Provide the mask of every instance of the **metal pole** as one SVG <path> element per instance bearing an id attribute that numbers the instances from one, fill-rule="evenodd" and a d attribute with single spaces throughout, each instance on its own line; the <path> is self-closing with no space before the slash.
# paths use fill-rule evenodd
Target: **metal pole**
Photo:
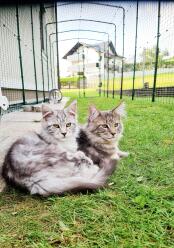
<path id="1" fill-rule="evenodd" d="M 123 9 L 123 45 L 122 56 L 123 58 L 122 59 L 122 63 L 121 78 L 121 86 L 120 95 L 120 99 L 122 99 L 123 89 L 123 80 L 124 66 L 124 60 L 123 62 L 124 56 L 124 42 L 125 28 L 125 9 Z"/>
<path id="2" fill-rule="evenodd" d="M 145 55 L 146 53 L 146 49 L 144 46 L 143 51 L 143 88 L 144 86 L 144 82 L 145 80 L 144 81 L 145 77 L 145 69 L 146 59 Z"/>
<path id="3" fill-rule="evenodd" d="M 59 61 L 59 54 L 58 39 L 58 24 L 57 9 L 57 2 L 55 2 L 55 11 L 56 25 L 56 39 L 57 43 L 56 41 L 57 56 L 57 75 L 58 85 L 58 89 L 60 89 L 61 88 L 60 77 Z"/>
<path id="4" fill-rule="evenodd" d="M 49 40 L 50 54 L 50 64 L 51 74 L 52 88 L 53 90 L 54 86 L 53 81 L 53 77 L 52 72 L 53 74 L 52 65 L 52 58 L 51 45 L 51 38 L 49 34 Z"/>
<path id="5" fill-rule="evenodd" d="M 43 64 L 42 49 L 42 39 L 41 34 L 40 36 L 40 42 L 41 52 L 40 50 L 41 58 L 41 67 L 42 73 L 43 87 L 43 97 L 45 103 L 45 96 L 44 81 L 44 69 Z M 40 17 L 39 15 L 40 19 L 40 34 L 43 32 L 43 28 L 42 30 L 43 26 L 42 13 L 42 4 L 40 4 Z"/>
<path id="6" fill-rule="evenodd" d="M 108 42 L 108 47 L 107 56 L 108 54 L 107 65 L 108 72 L 107 79 L 107 97 L 108 99 L 109 91 L 108 93 L 109 89 L 109 39 Z"/>
<path id="7" fill-rule="evenodd" d="M 157 37 L 156 52 L 156 58 L 155 63 L 154 78 L 153 88 L 152 97 L 152 102 L 155 102 L 156 85 L 157 75 L 158 63 L 159 49 L 159 45 L 160 29 L 160 11 L 161 3 L 159 0 L 158 5 L 158 18 L 157 33 Z"/>
<path id="8" fill-rule="evenodd" d="M 104 58 L 103 56 L 104 62 L 104 88 L 103 86 L 104 95 L 105 97 L 105 82 L 106 84 L 105 79 L 106 81 L 105 72 L 105 42 L 104 44 Z"/>
<path id="9" fill-rule="evenodd" d="M 109 40 L 109 33 L 107 32 L 103 32 L 94 30 L 86 29 L 71 29 L 67 30 L 58 32 L 58 34 L 66 33 L 73 32 L 78 32 L 76 31 L 81 32 L 79 31 L 86 32 L 90 32 L 102 34 L 106 34 L 108 37 Z M 54 35 L 57 33 L 54 32 L 49 35 L 50 36 Z"/>
<path id="10" fill-rule="evenodd" d="M 115 60 L 116 54 L 114 54 L 114 62 L 113 71 L 114 69 L 113 74 L 113 90 L 112 95 L 114 99 L 115 91 L 115 63 L 116 61 Z M 115 28 L 115 52 L 116 50 L 116 26 Z"/>
<path id="11" fill-rule="evenodd" d="M 77 38 L 76 36 L 76 38 L 64 39 L 58 41 L 60 42 L 72 40 L 76 40 L 79 39 L 83 40 L 87 40 L 100 41 L 100 42 L 105 40 L 95 39 L 90 38 L 92 39 L 85 37 Z M 55 41 L 54 40 L 52 44 L 55 44 L 57 42 Z"/>
<path id="12" fill-rule="evenodd" d="M 82 19 L 78 18 L 76 19 L 70 19 L 57 22 L 60 23 L 72 22 L 77 21 L 84 21 L 93 22 L 107 24 L 116 26 L 115 23 L 111 22 L 108 22 L 96 20 L 83 18 L 84 19 L 80 18 Z M 55 24 L 55 22 L 50 22 L 52 23 L 48 23 L 45 25 Z"/>
<path id="13" fill-rule="evenodd" d="M 83 95 L 85 98 L 85 60 L 84 47 L 83 49 L 83 55 L 82 53 L 83 61 Z"/>
<path id="14" fill-rule="evenodd" d="M 136 64 L 137 47 L 137 38 L 138 24 L 138 6 L 139 8 L 138 4 L 138 0 L 137 0 L 137 4 L 136 15 L 136 26 L 135 41 L 135 47 L 134 62 L 133 76 L 133 80 L 132 93 L 132 100 L 134 100 L 135 92 L 134 86 L 135 84 L 135 78 Z"/>
<path id="15" fill-rule="evenodd" d="M 102 82 L 101 77 L 101 50 L 99 50 L 99 76 L 98 74 L 99 78 L 99 95 L 101 98 L 101 82 L 102 84 L 101 80 Z"/>
<path id="16" fill-rule="evenodd" d="M 52 61 L 53 65 L 52 63 L 53 70 L 54 82 L 54 87 L 56 87 L 55 74 L 55 65 L 54 61 L 55 55 L 54 57 L 54 52 L 53 43 L 51 46 L 52 52 L 52 56 L 53 54 L 52 59 L 53 57 Z"/>
<path id="17" fill-rule="evenodd" d="M 79 97 L 81 97 L 81 93 L 80 95 L 81 91 L 80 93 L 81 85 L 80 72 L 80 65 L 79 52 L 79 47 L 77 51 L 78 55 L 78 69 L 79 83 Z M 78 41 L 79 43 L 79 39 L 78 37 Z"/>
<path id="18" fill-rule="evenodd" d="M 35 80 L 36 94 L 36 101 L 38 104 L 38 94 L 37 79 L 36 66 L 35 55 L 35 51 L 34 36 L 33 21 L 33 16 L 32 5 L 30 6 L 31 14 L 31 23 L 32 37 L 32 42 L 33 58 L 34 72 Z"/>
<path id="19" fill-rule="evenodd" d="M 20 68 L 21 78 L 22 86 L 22 90 L 23 104 L 27 103 L 25 101 L 25 89 L 24 80 L 23 69 L 22 54 L 21 50 L 20 35 L 19 20 L 19 19 L 18 4 L 17 6 L 16 4 L 16 13 L 17 29 L 17 38 L 18 42 L 19 56 Z"/>
<path id="20" fill-rule="evenodd" d="M 47 39 L 49 38 L 47 37 L 47 28 L 46 28 L 45 33 L 46 33 L 46 55 L 47 55 L 47 61 L 46 62 L 47 62 L 47 79 L 48 79 L 48 91 L 49 91 L 49 65 L 48 65 L 48 42 Z M 46 26 L 47 27 L 47 26 Z"/>

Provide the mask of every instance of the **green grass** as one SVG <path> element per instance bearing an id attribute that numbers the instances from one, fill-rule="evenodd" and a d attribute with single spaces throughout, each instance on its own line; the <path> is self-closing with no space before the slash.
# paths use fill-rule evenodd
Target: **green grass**
<path id="1" fill-rule="evenodd" d="M 46 199 L 28 196 L 13 190 L 9 192 L 1 194 L 0 199 L 0 247 L 4 248 L 9 247 L 15 247 L 19 248 L 30 247 L 44 248 L 57 247 L 92 248 L 160 248 L 174 248 L 174 138 L 173 125 L 174 121 L 173 106 L 157 103 L 154 104 L 137 100 L 133 102 L 127 100 L 127 104 L 128 118 L 124 121 L 125 127 L 124 137 L 121 142 L 121 149 L 132 153 L 129 157 L 121 161 L 116 172 L 110 179 L 111 186 L 94 194 L 80 195 L 69 195 L 62 197 L 50 197 Z M 78 99 L 79 113 L 79 121 L 84 123 L 86 120 L 88 105 L 94 102 L 99 109 L 109 109 L 114 107 L 118 100 L 102 98 Z"/>
<path id="2" fill-rule="evenodd" d="M 162 74 L 158 74 L 157 78 L 156 87 L 167 87 L 174 86 L 174 73 L 160 73 Z M 127 90 L 132 89 L 133 80 L 133 76 L 131 77 L 124 77 L 123 80 L 123 90 Z M 139 89 L 143 88 L 143 80 L 142 76 L 136 76 L 134 85 L 135 89 Z M 149 87 L 152 88 L 153 86 L 154 80 L 154 76 L 152 75 L 148 75 L 144 77 L 144 82 L 148 82 L 149 83 Z M 90 88 L 86 89 L 88 95 L 91 95 L 92 93 L 94 97 L 94 88 L 98 89 L 98 80 L 94 80 L 96 81 L 93 81 L 93 88 L 89 89 Z M 115 82 L 114 89 L 116 90 L 120 90 L 121 79 L 119 78 L 115 78 Z M 109 82 L 109 90 L 112 90 L 113 88 L 113 79 L 110 79 Z M 107 87 L 107 80 L 103 81 L 103 85 L 102 89 L 106 89 Z M 72 92 L 76 93 L 77 97 L 79 95 L 78 93 L 78 89 L 71 89 Z M 69 89 L 67 89 L 63 90 L 67 93 L 69 92 Z M 83 92 L 82 88 L 81 91 L 81 92 Z M 95 95 L 96 97 L 96 93 L 95 91 Z M 71 92 L 70 95 L 72 94 Z M 82 95 L 83 93 L 81 93 L 81 94 Z"/>
<path id="3" fill-rule="evenodd" d="M 81 79 L 83 79 L 83 76 L 75 76 L 77 77 L 73 76 L 71 77 L 63 77 L 65 78 L 61 77 L 60 80 L 62 86 L 68 86 L 70 82 L 71 87 L 72 86 L 77 86 L 77 82 Z"/>
<path id="4" fill-rule="evenodd" d="M 160 73 L 162 74 L 158 74 L 157 78 L 156 87 L 165 87 L 174 86 L 174 73 Z M 127 90 L 132 89 L 133 77 L 133 73 L 131 77 L 128 77 L 124 76 L 123 81 L 123 90 Z M 141 89 L 143 86 L 143 77 L 141 76 L 136 76 L 135 81 L 135 86 L 134 84 L 135 89 Z M 144 77 L 144 82 L 148 82 L 149 83 L 149 87 L 152 88 L 153 86 L 154 76 L 152 75 L 148 75 Z M 115 90 L 120 90 L 121 79 L 119 78 L 115 78 L 115 87 L 114 85 Z M 109 82 L 109 90 L 112 90 L 113 88 L 113 79 L 110 79 Z M 103 82 L 103 87 L 106 88 L 107 80 L 106 80 L 104 81 Z M 98 80 L 93 83 L 97 85 L 95 86 L 98 87 Z"/>
<path id="5" fill-rule="evenodd" d="M 160 73 L 162 74 L 158 74 L 157 79 L 156 87 L 165 87 L 174 86 L 174 73 Z M 124 77 L 123 82 L 123 90 L 132 89 L 133 78 L 131 77 Z M 142 76 L 136 76 L 135 81 L 135 89 L 139 89 L 143 87 L 143 80 Z M 144 77 L 144 82 L 149 82 L 149 87 L 152 88 L 153 86 L 154 76 L 152 75 L 148 75 Z M 115 90 L 120 90 L 120 78 L 115 78 Z M 109 80 L 109 89 L 112 90 L 113 80 Z"/>
<path id="6" fill-rule="evenodd" d="M 74 97 L 76 98 L 80 96 L 81 97 L 83 97 L 84 96 L 84 92 L 85 90 L 85 96 L 89 97 L 95 97 L 99 95 L 98 90 L 98 88 L 94 89 L 96 88 L 88 88 L 87 87 L 84 91 L 82 87 L 79 91 L 79 89 L 61 89 L 63 96 Z"/>

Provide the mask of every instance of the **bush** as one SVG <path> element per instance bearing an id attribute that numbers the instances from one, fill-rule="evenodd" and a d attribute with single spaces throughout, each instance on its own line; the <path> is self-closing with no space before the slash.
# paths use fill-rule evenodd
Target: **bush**
<path id="1" fill-rule="evenodd" d="M 79 84 L 80 79 L 83 79 L 83 76 L 76 76 L 72 77 L 68 77 L 62 78 L 60 80 L 62 86 L 65 87 L 67 86 L 72 87 L 78 87 L 78 82 Z"/>

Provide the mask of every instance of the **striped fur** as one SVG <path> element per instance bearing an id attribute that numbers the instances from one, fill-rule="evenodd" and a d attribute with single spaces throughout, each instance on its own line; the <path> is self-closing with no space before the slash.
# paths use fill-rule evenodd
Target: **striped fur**
<path id="1" fill-rule="evenodd" d="M 92 189 L 92 190 L 100 188 L 104 186 L 108 177 L 108 168 L 116 165 L 107 160 L 103 163 L 108 163 L 107 169 L 100 169 L 98 165 L 96 165 L 82 152 L 77 150 L 77 142 L 76 140 L 78 132 L 76 109 L 76 102 L 75 102 L 65 109 L 60 111 L 54 111 L 47 106 L 43 104 L 42 111 L 43 116 L 41 133 L 30 133 L 16 141 L 10 148 L 5 158 L 2 170 L 2 175 L 8 185 L 9 185 L 27 190 L 31 194 L 38 194 L 44 196 L 55 194 L 63 194 L 68 191 L 72 192 Z"/>
<path id="2" fill-rule="evenodd" d="M 97 110 L 95 106 L 91 106 L 89 110 L 89 115 L 87 124 L 80 129 L 79 135 L 77 139 L 79 150 L 83 151 L 86 155 L 92 159 L 93 163 L 97 164 L 101 167 L 106 166 L 103 162 L 106 158 L 108 161 L 113 159 L 118 161 L 122 157 L 128 156 L 127 152 L 120 151 L 118 147 L 119 140 L 121 139 L 123 132 L 123 126 L 122 119 L 126 114 L 125 109 L 125 105 L 126 104 L 122 103 L 112 110 L 106 111 L 101 111 Z M 112 171 L 111 169 L 110 173 L 111 175 Z"/>

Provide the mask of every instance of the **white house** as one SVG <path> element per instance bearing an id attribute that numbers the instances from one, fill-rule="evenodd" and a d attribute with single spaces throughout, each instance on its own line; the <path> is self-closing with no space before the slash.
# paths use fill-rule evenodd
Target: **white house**
<path id="1" fill-rule="evenodd" d="M 63 59 L 67 59 L 71 64 L 71 65 L 68 69 L 69 75 L 74 76 L 80 75 L 84 75 L 87 81 L 87 86 L 91 86 L 89 85 L 97 82 L 102 81 L 102 79 L 107 78 L 107 74 L 109 71 L 109 78 L 113 77 L 114 67 L 114 58 L 115 60 L 115 73 L 121 72 L 120 71 L 123 57 L 122 57 L 117 54 L 112 42 L 110 40 L 109 44 L 108 42 L 104 42 L 96 44 L 88 44 L 81 42 L 76 43 L 76 45 L 71 48 L 63 57 Z"/>

